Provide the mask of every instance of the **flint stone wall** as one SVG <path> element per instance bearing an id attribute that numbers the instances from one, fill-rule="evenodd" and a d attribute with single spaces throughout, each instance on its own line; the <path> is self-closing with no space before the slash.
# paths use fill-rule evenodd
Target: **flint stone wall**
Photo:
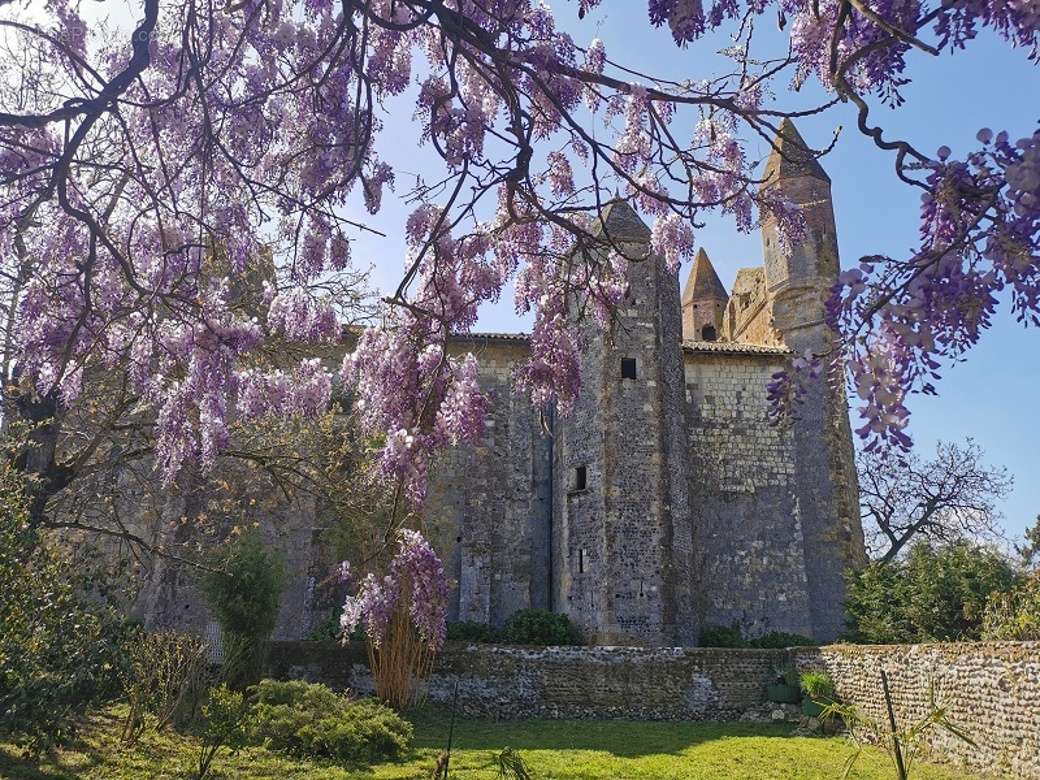
<path id="1" fill-rule="evenodd" d="M 929 688 L 933 685 L 936 701 L 947 706 L 950 720 L 965 731 L 976 745 L 969 745 L 940 728 L 927 732 L 931 756 L 981 770 L 1025 778 L 1040 778 L 1040 642 L 982 642 L 914 645 L 874 646 L 833 645 L 820 648 L 797 648 L 790 651 L 798 669 L 825 669 L 833 678 L 839 698 L 855 704 L 873 720 L 883 722 L 886 717 L 879 670 L 886 670 L 898 723 L 907 725 L 925 716 L 930 710 Z"/>
<path id="2" fill-rule="evenodd" d="M 460 710 L 467 715 L 505 719 L 533 718 L 735 719 L 765 704 L 765 688 L 777 668 L 791 661 L 801 670 L 824 669 L 833 677 L 839 697 L 873 719 L 884 722 L 885 712 L 879 673 L 883 667 L 888 675 L 898 723 L 908 724 L 928 713 L 930 685 L 938 701 L 947 705 L 949 718 L 964 729 L 976 745 L 967 745 L 939 728 L 929 732 L 929 758 L 964 765 L 976 770 L 1040 780 L 1040 642 L 879 646 L 838 645 L 780 650 L 709 648 L 545 647 L 450 644 L 438 657 L 428 690 L 429 700 L 448 704 L 458 681 Z M 363 647 L 309 642 L 275 642 L 271 656 L 271 674 L 282 679 L 307 679 L 362 693 L 372 692 L 372 681 Z"/>

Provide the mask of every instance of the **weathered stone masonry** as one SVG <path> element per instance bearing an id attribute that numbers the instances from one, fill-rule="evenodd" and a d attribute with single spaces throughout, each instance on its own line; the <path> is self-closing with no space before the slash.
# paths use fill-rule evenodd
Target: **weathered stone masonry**
<path id="1" fill-rule="evenodd" d="M 790 123 L 781 127 L 780 150 L 767 163 L 767 184 L 804 209 L 808 229 L 803 243 L 787 247 L 767 219 L 763 229 L 764 267 L 738 273 L 739 296 L 728 296 L 704 251 L 699 252 L 680 298 L 678 280 L 649 249 L 650 230 L 623 200 L 606 206 L 602 227 L 629 257 L 628 290 L 609 333 L 585 320 L 582 386 L 572 415 L 556 418 L 532 410 L 508 384 L 512 366 L 526 356 L 526 340 L 520 335 L 484 334 L 458 339 L 458 351 L 476 351 L 482 362 L 482 380 L 494 395 L 495 413 L 484 444 L 451 454 L 438 466 L 426 512 L 459 585 L 451 618 L 500 623 L 517 607 L 543 607 L 568 614 L 593 644 L 693 645 L 703 624 L 739 624 L 749 635 L 781 630 L 833 641 L 843 628 L 844 570 L 864 560 L 847 406 L 841 391 L 816 382 L 790 426 L 771 426 L 765 388 L 774 373 L 789 368 L 793 353 L 830 354 L 835 337 L 823 320 L 824 306 L 839 269 L 829 180 L 816 162 L 804 162 L 804 144 Z"/>
<path id="2" fill-rule="evenodd" d="M 889 678 L 898 722 L 906 725 L 927 714 L 932 685 L 938 701 L 948 707 L 948 717 L 966 731 L 976 745 L 968 745 L 938 728 L 928 732 L 929 757 L 1023 778 L 1040 779 L 1040 642 L 880 646 L 837 645 L 783 650 L 757 650 L 706 648 L 554 647 L 483 646 L 452 644 L 437 659 L 428 694 L 433 701 L 448 703 L 458 682 L 460 709 L 468 715 L 498 718 L 577 718 L 734 719 L 749 711 L 762 712 L 766 686 L 785 663 L 792 662 L 800 669 L 826 670 L 834 680 L 839 697 L 875 720 L 886 718 L 879 674 L 885 668 Z M 272 670 L 277 676 L 323 681 L 337 688 L 366 692 L 372 688 L 363 648 L 309 643 L 277 643 L 272 656 Z"/>

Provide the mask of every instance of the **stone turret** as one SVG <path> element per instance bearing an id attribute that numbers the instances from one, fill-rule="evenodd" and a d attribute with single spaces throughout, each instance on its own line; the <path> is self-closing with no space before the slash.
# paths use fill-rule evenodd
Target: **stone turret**
<path id="1" fill-rule="evenodd" d="M 856 477 L 846 399 L 842 389 L 823 381 L 810 383 L 808 394 L 795 415 L 794 432 L 796 471 L 810 591 L 815 595 L 812 603 L 813 635 L 820 640 L 835 639 L 843 627 L 844 569 L 860 565 L 864 558 L 863 539 L 858 510 Z M 840 272 L 830 179 L 791 121 L 783 120 L 773 150 L 766 164 L 763 189 L 783 196 L 802 210 L 806 224 L 805 237 L 794 247 L 781 242 L 775 221 L 766 217 L 762 230 L 766 289 L 771 311 L 771 324 L 788 347 L 798 354 L 810 351 L 825 363 L 833 359 L 836 335 L 825 321 L 825 305 Z"/>
<path id="2" fill-rule="evenodd" d="M 704 249 L 700 248 L 688 277 L 682 296 L 682 331 L 684 341 L 716 341 L 722 332 L 724 314 L 729 297 Z"/>
<path id="3" fill-rule="evenodd" d="M 692 534 L 689 506 L 680 305 L 677 274 L 668 271 L 664 259 L 649 252 L 650 231 L 626 202 L 615 199 L 604 210 L 605 231 L 628 258 L 628 291 L 608 334 L 593 321 L 584 324 L 587 347 L 582 357 L 582 386 L 572 415 L 558 418 L 554 430 L 554 495 L 553 524 L 555 608 L 571 617 L 582 628 L 587 641 L 608 644 L 665 645 L 696 643 L 697 624 L 691 592 Z"/>

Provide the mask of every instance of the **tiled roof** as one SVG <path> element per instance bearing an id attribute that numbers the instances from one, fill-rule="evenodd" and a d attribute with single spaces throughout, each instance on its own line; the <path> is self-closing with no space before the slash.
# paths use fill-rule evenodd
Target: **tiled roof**
<path id="1" fill-rule="evenodd" d="M 482 332 L 472 332 L 463 334 L 454 334 L 449 338 L 454 341 L 465 340 L 485 340 L 504 341 L 520 343 L 525 343 L 529 341 L 529 334 L 522 333 Z"/>
<path id="2" fill-rule="evenodd" d="M 739 342 L 707 341 L 686 340 L 682 343 L 684 351 L 695 353 L 747 354 L 768 355 L 788 355 L 793 353 L 787 347 L 755 344 Z"/>

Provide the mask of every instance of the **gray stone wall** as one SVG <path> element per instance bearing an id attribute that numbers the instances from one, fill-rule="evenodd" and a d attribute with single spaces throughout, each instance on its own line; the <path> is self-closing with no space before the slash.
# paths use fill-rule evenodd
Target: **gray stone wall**
<path id="1" fill-rule="evenodd" d="M 602 644 L 672 644 L 696 640 L 697 622 L 691 591 L 692 534 L 690 521 L 680 347 L 681 321 L 677 275 L 668 271 L 662 258 L 648 254 L 648 230 L 624 202 L 613 203 L 606 217 L 607 228 L 616 240 L 622 240 L 628 262 L 628 290 L 609 332 L 588 319 L 583 324 L 587 347 L 582 363 L 582 387 L 573 415 L 557 419 L 554 429 L 556 503 L 553 517 L 555 548 L 558 552 L 555 605 L 579 625 L 590 642 Z M 623 361 L 634 361 L 634 376 L 625 376 Z M 583 468 L 585 483 L 579 487 L 576 474 Z"/>
<path id="2" fill-rule="evenodd" d="M 977 770 L 1040 779 L 1040 642 L 889 646 L 832 646 L 783 650 L 685 648 L 468 646 L 452 642 L 437 658 L 427 694 L 433 702 L 449 703 L 457 681 L 461 711 L 470 715 L 498 718 L 574 718 L 735 719 L 749 712 L 762 713 L 766 687 L 780 666 L 790 661 L 803 670 L 825 670 L 833 677 L 839 696 L 872 719 L 885 718 L 879 670 L 884 668 L 889 677 L 898 723 L 910 723 L 928 713 L 930 686 L 952 720 L 964 729 L 976 745 L 968 745 L 940 730 L 929 731 L 929 758 L 963 764 Z M 274 643 L 271 672 L 277 676 L 323 681 L 337 688 L 366 692 L 372 688 L 363 648 L 309 643 Z"/>
<path id="3" fill-rule="evenodd" d="M 1040 642 L 982 642 L 920 645 L 872 646 L 839 645 L 792 650 L 794 660 L 801 669 L 823 669 L 833 677 L 840 699 L 856 704 L 869 718 L 882 723 L 886 717 L 879 670 L 886 670 L 898 723 L 906 725 L 926 716 L 930 710 L 930 686 L 938 702 L 947 707 L 948 717 L 966 732 L 975 744 L 969 745 L 940 728 L 926 732 L 931 756 L 966 765 L 978 770 L 1004 773 L 1023 778 L 1040 778 Z"/>
<path id="4" fill-rule="evenodd" d="M 458 583 L 449 611 L 449 620 L 469 620 L 499 625 L 516 610 L 527 608 L 550 609 L 551 438 L 541 414 L 522 394 L 514 393 L 511 383 L 513 366 L 526 355 L 527 345 L 522 339 L 476 338 L 456 341 L 455 349 L 474 352 L 480 364 L 480 386 L 492 399 L 484 437 L 477 446 L 459 447 L 445 453 L 436 464 L 423 514 L 431 539 L 442 558 L 449 577 Z"/>
<path id="5" fill-rule="evenodd" d="M 729 353 L 705 346 L 685 349 L 686 416 L 689 451 L 691 455 L 690 491 L 701 579 L 698 590 L 703 600 L 704 622 L 722 625 L 739 624 L 747 635 L 757 635 L 778 629 L 810 636 L 813 631 L 805 560 L 806 556 L 795 476 L 795 462 L 791 429 L 769 423 L 765 387 L 771 375 L 785 366 L 788 356 L 780 349 Z"/>

